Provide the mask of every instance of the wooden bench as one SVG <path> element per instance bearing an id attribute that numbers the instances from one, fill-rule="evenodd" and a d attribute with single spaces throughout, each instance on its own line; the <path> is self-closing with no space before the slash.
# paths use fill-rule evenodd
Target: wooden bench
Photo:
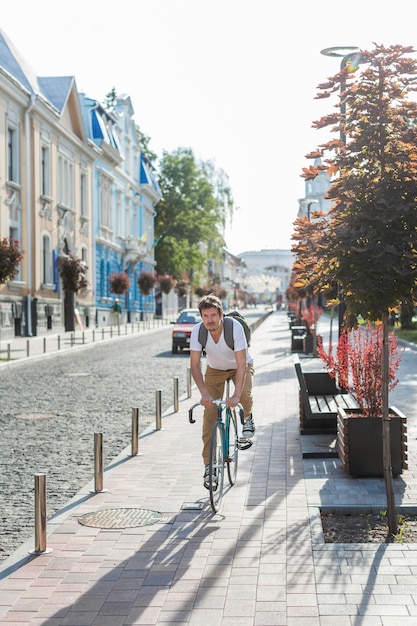
<path id="1" fill-rule="evenodd" d="M 338 406 L 347 409 L 359 407 L 351 394 L 344 392 L 338 388 L 334 379 L 326 372 L 303 372 L 298 354 L 294 356 L 294 364 L 299 386 L 300 428 L 300 434 L 325 434 L 327 433 L 336 434 L 337 430 L 337 417 Z"/>

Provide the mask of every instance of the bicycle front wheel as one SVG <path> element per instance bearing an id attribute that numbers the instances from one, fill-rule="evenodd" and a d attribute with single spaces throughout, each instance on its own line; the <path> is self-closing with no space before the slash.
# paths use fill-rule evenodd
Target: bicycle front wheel
<path id="1" fill-rule="evenodd" d="M 213 427 L 210 446 L 210 455 L 209 468 L 210 472 L 209 481 L 209 488 L 211 507 L 215 513 L 219 510 L 223 494 L 224 478 L 224 468 L 223 439 L 222 423 L 216 422 Z"/>
<path id="2" fill-rule="evenodd" d="M 226 420 L 226 436 L 227 454 L 226 459 L 228 476 L 230 485 L 234 485 L 236 481 L 238 462 L 238 437 L 236 413 L 235 409 L 230 409 L 228 412 L 228 417 Z"/>

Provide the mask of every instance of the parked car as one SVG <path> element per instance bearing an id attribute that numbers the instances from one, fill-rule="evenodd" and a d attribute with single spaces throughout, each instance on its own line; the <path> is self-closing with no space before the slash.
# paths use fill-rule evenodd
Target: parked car
<path id="1" fill-rule="evenodd" d="M 192 329 L 195 324 L 201 321 L 201 317 L 198 309 L 184 309 L 180 314 L 175 323 L 172 333 L 172 354 L 177 354 L 178 350 L 189 349 L 190 338 Z"/>

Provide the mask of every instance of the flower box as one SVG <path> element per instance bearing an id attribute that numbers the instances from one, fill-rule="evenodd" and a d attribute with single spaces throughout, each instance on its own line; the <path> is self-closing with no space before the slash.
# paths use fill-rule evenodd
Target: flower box
<path id="1" fill-rule="evenodd" d="M 357 477 L 383 477 L 383 452 L 382 431 L 383 421 L 381 417 L 361 417 L 361 409 L 350 409 L 348 413 L 341 407 L 338 411 L 337 426 L 337 448 L 339 457 L 343 467 L 351 475 Z M 401 474 L 403 470 L 407 468 L 407 430 L 406 417 L 394 407 L 390 407 L 391 456 L 392 472 L 394 476 Z"/>

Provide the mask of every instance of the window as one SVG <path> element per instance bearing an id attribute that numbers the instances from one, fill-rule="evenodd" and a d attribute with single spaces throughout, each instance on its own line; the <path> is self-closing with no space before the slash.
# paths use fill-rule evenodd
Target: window
<path id="1" fill-rule="evenodd" d="M 64 155 L 60 155 L 58 159 L 58 197 L 59 203 L 66 207 L 73 208 L 74 206 L 74 188 L 73 163 Z"/>
<path id="2" fill-rule="evenodd" d="M 102 174 L 100 178 L 100 193 L 99 191 L 100 198 L 99 202 L 100 210 L 100 225 L 102 228 L 111 229 L 112 227 L 112 182 L 111 178 L 103 174 Z"/>
<path id="3" fill-rule="evenodd" d="M 49 234 L 44 234 L 42 238 L 42 283 L 45 285 L 49 285 L 53 284 L 53 260 L 51 246 L 51 240 Z"/>
<path id="4" fill-rule="evenodd" d="M 88 212 L 87 197 L 87 178 L 85 173 L 81 173 L 80 182 L 80 213 L 82 217 L 87 217 Z"/>
<path id="5" fill-rule="evenodd" d="M 49 197 L 51 192 L 50 187 L 50 151 L 48 146 L 42 146 L 41 151 L 41 195 Z"/>
<path id="6" fill-rule="evenodd" d="M 87 281 L 88 279 L 88 250 L 86 246 L 84 244 L 81 248 L 81 260 L 82 262 L 85 266 L 85 274 Z"/>
<path id="7" fill-rule="evenodd" d="M 120 190 L 117 190 L 116 195 L 116 204 L 115 202 L 116 208 L 117 230 L 117 231 L 116 235 L 119 237 L 123 237 L 124 233 L 123 224 L 123 218 L 122 195 L 120 191 Z"/>
<path id="8" fill-rule="evenodd" d="M 102 259 L 101 258 L 100 265 L 100 297 L 105 297 L 106 293 L 105 288 L 106 281 L 104 260 Z"/>
<path id="9" fill-rule="evenodd" d="M 19 182 L 18 171 L 18 151 L 17 132 L 16 128 L 8 127 L 8 134 L 7 156 L 8 162 L 7 161 L 8 172 L 8 181 Z"/>

